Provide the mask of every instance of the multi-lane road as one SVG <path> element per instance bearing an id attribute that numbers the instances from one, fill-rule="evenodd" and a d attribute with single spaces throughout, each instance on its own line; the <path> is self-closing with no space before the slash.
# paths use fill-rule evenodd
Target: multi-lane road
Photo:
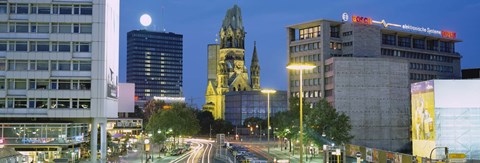
<path id="1" fill-rule="evenodd" d="M 190 141 L 191 143 L 191 150 L 175 159 L 169 162 L 172 163 L 214 163 L 213 160 L 215 147 L 214 146 L 213 141 L 206 140 L 202 139 L 187 139 L 184 141 Z"/>

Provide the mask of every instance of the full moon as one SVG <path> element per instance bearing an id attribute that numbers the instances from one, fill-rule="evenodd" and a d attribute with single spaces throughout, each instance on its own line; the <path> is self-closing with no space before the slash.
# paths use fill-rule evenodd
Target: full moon
<path id="1" fill-rule="evenodd" d="M 149 17 L 151 16 L 147 14 L 143 14 L 140 18 L 140 23 L 144 26 L 146 27 L 150 25 L 152 21 L 151 17 Z"/>

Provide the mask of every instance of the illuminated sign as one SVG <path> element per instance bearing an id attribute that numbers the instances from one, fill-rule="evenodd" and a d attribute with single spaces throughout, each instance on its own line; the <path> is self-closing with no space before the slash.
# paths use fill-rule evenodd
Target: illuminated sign
<path id="1" fill-rule="evenodd" d="M 367 17 L 355 16 L 356 15 L 352 16 L 352 21 L 357 23 L 366 24 L 372 24 L 372 19 Z"/>
<path id="2" fill-rule="evenodd" d="M 441 31 L 441 33 L 442 37 L 454 39 L 456 38 L 456 33 L 455 32 L 445 31 Z"/>
<path id="3" fill-rule="evenodd" d="M 386 28 L 391 27 L 397 27 L 406 30 L 424 33 L 431 35 L 435 35 L 450 39 L 454 39 L 456 38 L 456 34 L 455 32 L 445 31 L 438 30 L 429 28 L 414 26 L 406 24 L 403 25 L 391 23 L 388 23 L 384 20 L 379 21 L 373 20 L 371 19 L 373 18 L 358 16 L 353 15 L 355 16 L 352 16 L 352 22 L 357 23 L 370 25 L 373 24 L 377 24 L 381 25 Z M 344 13 L 342 14 L 342 18 L 343 22 L 349 20 L 345 18 L 346 14 L 348 17 L 348 14 Z"/>

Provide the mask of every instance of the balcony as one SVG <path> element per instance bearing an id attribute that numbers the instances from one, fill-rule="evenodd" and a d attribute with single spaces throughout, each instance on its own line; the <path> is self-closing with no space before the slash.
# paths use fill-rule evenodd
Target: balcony
<path id="1" fill-rule="evenodd" d="M 0 39 L 30 39 L 43 40 L 48 41 L 49 37 L 49 34 L 43 33 L 0 33 Z"/>
<path id="2" fill-rule="evenodd" d="M 7 94 L 5 95 L 10 96 L 15 96 L 26 97 L 27 93 L 27 90 L 25 89 L 9 89 L 11 90 L 7 90 Z"/>
<path id="3" fill-rule="evenodd" d="M 44 79 L 48 79 L 50 76 L 50 72 L 48 71 L 30 71 L 24 70 L 26 71 L 6 71 L 5 74 L 6 78 L 16 79 L 20 78 L 25 79 L 29 78 Z"/>

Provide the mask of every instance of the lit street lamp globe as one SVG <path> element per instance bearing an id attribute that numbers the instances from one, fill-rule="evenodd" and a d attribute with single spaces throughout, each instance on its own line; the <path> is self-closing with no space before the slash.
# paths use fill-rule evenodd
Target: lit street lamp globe
<path id="1" fill-rule="evenodd" d="M 149 139 L 145 139 L 144 142 L 144 144 L 149 144 L 150 142 L 150 140 Z"/>
<path id="2" fill-rule="evenodd" d="M 152 23 L 152 19 L 150 15 L 146 14 L 143 14 L 140 18 L 140 22 L 142 25 L 142 26 L 146 27 L 150 25 Z"/>

